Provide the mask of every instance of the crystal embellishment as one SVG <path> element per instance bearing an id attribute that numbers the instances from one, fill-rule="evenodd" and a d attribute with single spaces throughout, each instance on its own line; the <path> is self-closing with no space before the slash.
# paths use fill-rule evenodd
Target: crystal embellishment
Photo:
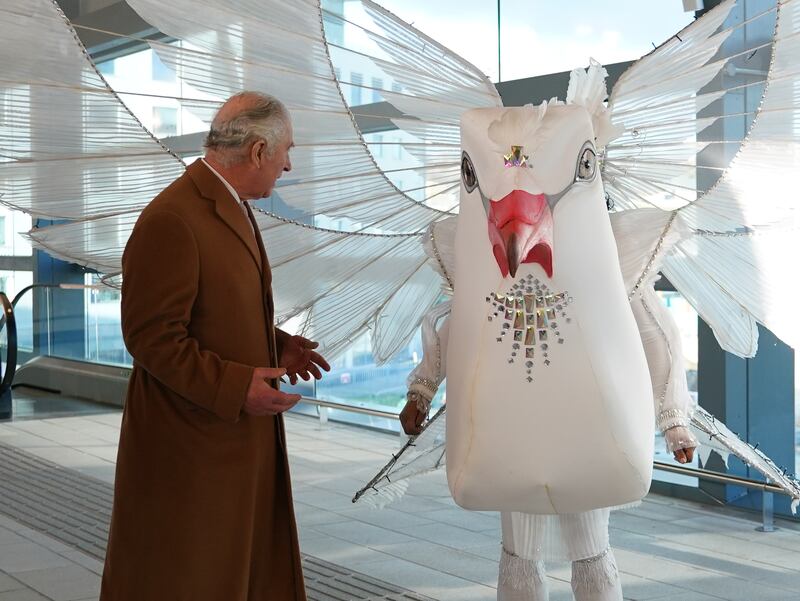
<path id="1" fill-rule="evenodd" d="M 510 153 L 503 155 L 505 167 L 526 167 L 530 166 L 528 162 L 529 160 L 529 156 L 524 154 L 524 146 L 512 145 Z"/>
<path id="2" fill-rule="evenodd" d="M 557 359 L 558 351 L 553 349 L 548 340 L 548 335 L 556 335 L 551 339 L 561 345 L 565 343 L 565 339 L 556 321 L 557 317 L 564 317 L 567 323 L 571 323 L 571 319 L 567 316 L 567 308 L 572 303 L 572 299 L 567 292 L 553 293 L 546 284 L 529 275 L 516 282 L 507 293 L 491 292 L 485 297 L 489 308 L 489 321 L 498 324 L 499 330 L 498 343 L 512 346 L 506 357 L 509 364 L 519 363 L 522 374 L 529 383 L 534 382 L 537 362 L 549 367 L 554 352 Z M 513 340 L 509 343 L 504 337 L 507 332 L 512 333 Z M 521 357 L 524 348 L 524 360 L 516 362 L 515 357 Z M 531 290 L 532 283 L 536 288 L 535 293 Z M 493 314 L 498 320 L 492 320 Z M 536 360 L 541 355 L 541 361 Z"/>

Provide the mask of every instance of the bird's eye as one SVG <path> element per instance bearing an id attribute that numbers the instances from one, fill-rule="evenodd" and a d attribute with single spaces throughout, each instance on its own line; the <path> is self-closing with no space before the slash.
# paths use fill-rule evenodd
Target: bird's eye
<path id="1" fill-rule="evenodd" d="M 575 177 L 575 182 L 589 182 L 593 180 L 596 174 L 597 160 L 596 154 L 590 143 L 585 144 L 580 153 L 576 170 Z"/>
<path id="2" fill-rule="evenodd" d="M 462 179 L 467 192 L 470 193 L 477 187 L 478 183 L 476 174 L 470 158 L 465 151 L 462 155 L 461 169 Z"/>

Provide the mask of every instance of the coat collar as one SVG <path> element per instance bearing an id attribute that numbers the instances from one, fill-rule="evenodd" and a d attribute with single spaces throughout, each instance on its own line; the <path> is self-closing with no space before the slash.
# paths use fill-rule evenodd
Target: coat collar
<path id="1" fill-rule="evenodd" d="M 197 160 L 187 167 L 187 173 L 194 183 L 202 196 L 214 202 L 217 215 L 222 219 L 229 228 L 233 230 L 247 247 L 260 270 L 262 269 L 261 255 L 247 217 L 236 204 L 238 204 L 224 184 L 201 160 Z"/>

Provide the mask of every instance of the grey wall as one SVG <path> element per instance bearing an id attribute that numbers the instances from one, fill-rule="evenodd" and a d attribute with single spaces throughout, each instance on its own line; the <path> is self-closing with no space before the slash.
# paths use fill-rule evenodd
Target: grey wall
<path id="1" fill-rule="evenodd" d="M 554 97 L 564 100 L 568 89 L 570 71 L 563 72 L 498 83 L 496 86 L 503 100 L 505 106 L 522 106 L 529 103 L 539 104 L 544 100 L 549 100 Z M 605 66 L 608 72 L 607 87 L 610 92 L 614 84 L 623 72 L 634 62 L 626 61 Z"/>

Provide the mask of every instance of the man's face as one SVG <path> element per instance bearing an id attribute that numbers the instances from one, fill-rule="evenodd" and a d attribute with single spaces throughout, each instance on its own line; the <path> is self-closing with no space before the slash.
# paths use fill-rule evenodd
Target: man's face
<path id="1" fill-rule="evenodd" d="M 291 170 L 290 150 L 294 146 L 292 126 L 289 123 L 286 138 L 278 143 L 270 157 L 266 148 L 263 149 L 259 158 L 258 173 L 257 177 L 260 197 L 268 197 L 272 192 L 276 182 L 281 176 L 283 172 L 287 172 Z"/>

